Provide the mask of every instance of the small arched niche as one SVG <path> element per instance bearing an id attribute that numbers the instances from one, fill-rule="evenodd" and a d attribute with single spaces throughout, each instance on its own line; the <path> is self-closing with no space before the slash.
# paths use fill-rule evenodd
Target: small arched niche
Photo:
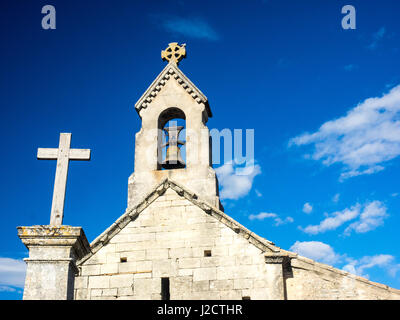
<path id="1" fill-rule="evenodd" d="M 180 169 L 186 167 L 186 150 L 185 146 L 186 138 L 186 117 L 184 113 L 181 109 L 174 107 L 164 110 L 160 115 L 158 121 L 158 139 L 157 170 Z"/>

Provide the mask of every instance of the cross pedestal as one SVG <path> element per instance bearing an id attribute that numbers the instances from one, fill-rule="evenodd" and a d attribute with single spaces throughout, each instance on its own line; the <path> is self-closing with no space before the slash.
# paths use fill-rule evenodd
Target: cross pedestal
<path id="1" fill-rule="evenodd" d="M 24 259 L 27 264 L 27 268 L 25 282 L 23 300 L 70 300 L 74 298 L 74 287 L 75 275 L 79 272 L 75 262 L 90 252 L 90 246 L 81 227 L 61 226 L 32 226 L 30 227 L 18 227 L 18 235 L 29 251 L 29 258 Z"/>

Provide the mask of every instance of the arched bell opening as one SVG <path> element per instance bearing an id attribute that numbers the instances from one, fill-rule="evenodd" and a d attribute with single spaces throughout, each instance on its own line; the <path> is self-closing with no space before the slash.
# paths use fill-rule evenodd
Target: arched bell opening
<path id="1" fill-rule="evenodd" d="M 184 112 L 178 108 L 169 108 L 161 113 L 159 117 L 158 124 L 159 133 L 158 138 L 158 157 L 157 170 L 181 169 L 186 167 L 185 161 L 186 157 L 186 150 L 185 146 L 186 140 L 186 118 Z"/>

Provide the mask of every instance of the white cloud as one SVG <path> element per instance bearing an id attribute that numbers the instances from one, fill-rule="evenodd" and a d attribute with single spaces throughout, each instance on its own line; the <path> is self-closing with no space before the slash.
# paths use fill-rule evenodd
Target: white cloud
<path id="1" fill-rule="evenodd" d="M 358 68 L 358 66 L 354 64 L 347 64 L 349 65 L 345 65 L 344 68 L 345 71 L 349 71 L 349 72 L 354 70 Z"/>
<path id="2" fill-rule="evenodd" d="M 255 192 L 257 196 L 258 197 L 262 197 L 262 193 L 256 189 L 255 188 Z"/>
<path id="3" fill-rule="evenodd" d="M 311 206 L 308 202 L 304 204 L 302 211 L 307 214 L 311 213 L 313 209 L 312 204 Z"/>
<path id="4" fill-rule="evenodd" d="M 220 37 L 207 21 L 202 18 L 198 17 L 181 17 L 173 15 L 161 14 L 151 14 L 150 17 L 156 25 L 161 26 L 167 31 L 172 34 L 176 35 L 180 35 L 191 38 L 203 39 L 213 41 L 217 41 Z"/>
<path id="5" fill-rule="evenodd" d="M 221 188 L 220 193 L 220 199 L 237 199 L 242 197 L 248 194 L 252 187 L 253 183 L 254 177 L 261 174 L 261 167 L 257 164 L 249 164 L 243 168 L 238 167 L 235 163 L 229 162 L 220 167 L 215 169 L 218 177 L 219 184 Z"/>
<path id="6" fill-rule="evenodd" d="M 305 242 L 296 241 L 289 250 L 297 253 L 302 256 L 321 262 L 321 263 L 332 264 L 338 263 L 342 257 L 340 255 L 336 254 L 331 246 L 322 242 L 316 241 L 303 241 Z"/>
<path id="7" fill-rule="evenodd" d="M 329 215 L 317 225 L 310 225 L 304 228 L 299 228 L 306 233 L 313 235 L 336 229 L 345 223 L 358 217 L 359 219 L 347 227 L 344 232 L 345 235 L 349 235 L 353 230 L 357 233 L 364 233 L 373 230 L 382 225 L 385 218 L 388 217 L 386 206 L 382 202 L 375 200 L 376 201 L 369 202 L 362 205 L 358 203 L 350 208 L 347 208 L 341 211 L 337 211 Z"/>
<path id="8" fill-rule="evenodd" d="M 316 234 L 325 232 L 329 230 L 333 230 L 337 228 L 346 222 L 355 218 L 359 215 L 361 206 L 358 204 L 350 208 L 347 208 L 341 211 L 338 211 L 333 213 L 325 219 L 321 221 L 319 225 L 310 225 L 305 228 L 299 228 L 306 233 L 315 235 Z"/>
<path id="9" fill-rule="evenodd" d="M 277 226 L 283 225 L 284 224 L 291 223 L 295 220 L 291 217 L 289 217 L 289 216 L 284 219 L 280 218 L 276 213 L 270 213 L 262 212 L 256 215 L 254 214 L 249 215 L 249 219 L 252 220 L 259 220 L 261 221 L 268 218 L 272 218 L 273 219 L 275 223 L 274 225 Z"/>
<path id="10" fill-rule="evenodd" d="M 351 273 L 367 278 L 369 278 L 369 275 L 364 273 L 366 269 L 370 269 L 374 267 L 379 267 L 384 269 L 393 277 L 395 277 L 398 270 L 400 270 L 400 264 L 394 263 L 395 257 L 391 255 L 385 254 L 380 254 L 373 256 L 365 256 L 358 260 L 353 259 L 349 259 L 349 263 L 345 265 L 342 269 Z"/>
<path id="11" fill-rule="evenodd" d="M 378 44 L 384 37 L 386 33 L 386 31 L 385 27 L 381 27 L 378 31 L 372 34 L 372 40 L 370 44 L 368 46 L 369 49 L 373 50 L 377 48 Z"/>
<path id="12" fill-rule="evenodd" d="M 338 192 L 337 195 L 336 193 L 332 199 L 333 202 L 337 203 L 339 201 L 340 195 Z"/>
<path id="13" fill-rule="evenodd" d="M 268 213 L 262 212 L 256 215 L 253 214 L 249 215 L 249 219 L 252 220 L 263 220 L 267 218 L 273 218 L 277 217 L 277 214 L 273 213 Z"/>
<path id="14" fill-rule="evenodd" d="M 357 233 L 364 233 L 375 229 L 379 226 L 383 225 L 385 217 L 388 217 L 387 210 L 386 206 L 382 202 L 378 201 L 373 201 L 365 206 L 364 210 L 361 214 L 359 220 L 351 224 L 346 228 L 344 234 L 349 235 L 353 229 Z"/>
<path id="15" fill-rule="evenodd" d="M 282 219 L 278 217 L 274 219 L 275 223 L 275 226 L 278 226 L 289 223 L 291 223 L 295 220 L 291 217 L 289 216 L 284 219 Z"/>
<path id="16" fill-rule="evenodd" d="M 0 286 L 4 288 L 10 286 L 18 287 L 23 288 L 25 280 L 26 264 L 23 260 L 19 260 L 10 258 L 0 258 Z"/>
<path id="17" fill-rule="evenodd" d="M 345 116 L 326 122 L 314 133 L 306 133 L 291 139 L 288 146 L 295 145 L 299 146 L 306 145 L 313 145 L 314 149 L 311 158 L 320 161 L 327 166 L 337 163 L 342 165 L 342 172 L 340 178 L 342 180 L 352 177 L 368 174 L 373 174 L 383 170 L 386 162 L 400 156 L 400 84 L 381 97 L 369 98 L 347 112 Z"/>

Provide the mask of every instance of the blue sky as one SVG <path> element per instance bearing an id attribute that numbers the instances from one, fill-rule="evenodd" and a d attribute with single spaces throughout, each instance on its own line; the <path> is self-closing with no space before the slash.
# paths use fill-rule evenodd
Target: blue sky
<path id="1" fill-rule="evenodd" d="M 398 17 L 400 5 L 397 1 L 312 1 L 283 0 L 221 1 L 6 1 L 0 4 L 0 34 L 2 39 L 0 89 L 2 151 L 0 177 L 0 191 L 2 207 L 0 245 L 0 299 L 21 299 L 24 276 L 24 261 L 27 251 L 17 236 L 16 227 L 49 223 L 55 168 L 55 161 L 37 161 L 37 147 L 57 147 L 60 132 L 72 132 L 72 148 L 92 148 L 91 162 L 70 162 L 64 224 L 83 227 L 90 242 L 116 220 L 126 209 L 128 176 L 134 171 L 134 136 L 142 124 L 133 106 L 164 66 L 159 53 L 171 42 L 187 43 L 187 57 L 180 65 L 181 69 L 208 98 L 214 117 L 207 122 L 210 129 L 255 129 L 255 171 L 250 175 L 238 177 L 233 175 L 235 165 L 228 164 L 218 169 L 225 212 L 248 228 L 282 247 L 400 289 L 400 252 L 398 247 L 400 219 L 400 123 L 400 23 Z M 51 3 L 56 9 L 56 30 L 41 29 L 41 7 Z M 341 8 L 348 3 L 356 8 L 356 30 L 343 30 Z"/>

